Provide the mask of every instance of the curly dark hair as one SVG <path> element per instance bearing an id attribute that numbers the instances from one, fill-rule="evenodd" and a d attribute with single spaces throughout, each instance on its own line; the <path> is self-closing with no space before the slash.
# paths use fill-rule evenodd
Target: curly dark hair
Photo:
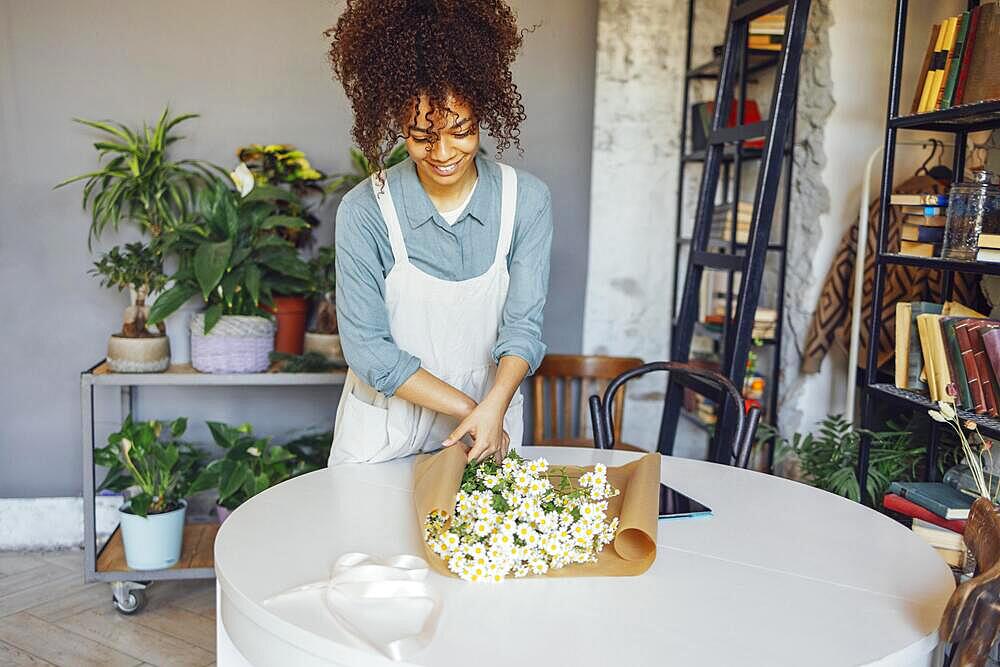
<path id="1" fill-rule="evenodd" d="M 440 110 L 449 110 L 446 103 L 449 94 L 471 105 L 477 121 L 496 139 L 498 157 L 513 143 L 520 153 L 519 125 L 525 119 L 524 106 L 509 69 L 522 43 L 523 31 L 518 29 L 516 16 L 503 0 L 347 0 L 345 9 L 335 25 L 323 32 L 332 42 L 328 53 L 334 76 L 341 81 L 353 107 L 355 119 L 352 134 L 360 150 L 373 165 L 381 170 L 386 156 L 415 119 L 403 120 L 419 95 L 427 95 L 430 108 L 425 118 L 429 121 Z M 438 138 L 430 133 L 432 144 Z"/>

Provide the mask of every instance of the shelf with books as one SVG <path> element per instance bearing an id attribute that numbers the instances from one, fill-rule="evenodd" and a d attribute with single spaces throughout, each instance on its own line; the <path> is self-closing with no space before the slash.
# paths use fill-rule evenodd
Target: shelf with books
<path id="1" fill-rule="evenodd" d="M 886 265 L 902 265 L 918 267 L 936 270 L 986 275 L 1000 275 L 1000 263 L 952 260 L 936 257 L 924 257 L 894 253 L 878 253 L 879 264 Z"/>
<path id="2" fill-rule="evenodd" d="M 937 405 L 927 395 L 909 390 L 899 388 L 891 384 L 885 383 L 878 383 L 867 386 L 867 390 L 876 398 L 886 399 L 908 407 L 925 410 L 936 409 Z M 960 408 L 957 412 L 962 419 L 975 422 L 980 431 L 985 435 L 991 437 L 1000 437 L 1000 419 L 978 414 Z"/>
<path id="3" fill-rule="evenodd" d="M 1000 127 L 1000 100 L 987 100 L 958 106 L 946 109 L 893 117 L 888 120 L 889 128 L 946 132 L 972 132 Z"/>

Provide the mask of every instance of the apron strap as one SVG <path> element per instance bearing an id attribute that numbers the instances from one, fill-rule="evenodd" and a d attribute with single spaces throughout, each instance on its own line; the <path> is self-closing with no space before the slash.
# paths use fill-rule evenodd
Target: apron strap
<path id="1" fill-rule="evenodd" d="M 501 170 L 502 190 L 501 205 L 500 228 L 495 261 L 498 262 L 507 257 L 511 246 L 515 220 L 517 193 L 517 178 L 515 169 L 507 164 L 497 163 Z"/>
<path id="2" fill-rule="evenodd" d="M 409 261 L 396 208 L 393 202 L 388 182 L 388 175 L 381 171 L 384 187 L 380 185 L 375 174 L 370 177 L 371 184 L 383 219 L 386 225 L 395 263 L 408 263 Z"/>

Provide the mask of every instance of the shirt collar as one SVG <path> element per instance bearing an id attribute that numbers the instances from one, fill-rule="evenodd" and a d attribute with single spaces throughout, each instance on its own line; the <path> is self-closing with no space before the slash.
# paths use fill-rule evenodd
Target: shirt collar
<path id="1" fill-rule="evenodd" d="M 421 184 L 412 160 L 406 159 L 405 166 L 401 171 L 400 182 L 404 210 L 407 221 L 411 228 L 417 228 L 432 220 L 444 229 L 450 229 L 429 197 Z M 456 224 L 462 221 L 466 216 L 470 216 L 482 225 L 486 224 L 497 200 L 495 193 L 496 183 L 495 165 L 481 154 L 474 157 L 478 175 L 478 182 L 468 205 Z"/>

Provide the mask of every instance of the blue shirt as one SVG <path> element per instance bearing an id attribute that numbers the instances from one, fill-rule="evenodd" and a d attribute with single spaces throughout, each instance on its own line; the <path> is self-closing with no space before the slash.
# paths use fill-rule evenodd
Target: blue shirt
<path id="1" fill-rule="evenodd" d="M 420 366 L 420 360 L 393 342 L 385 300 L 385 279 L 394 263 L 390 240 L 369 180 L 365 180 L 343 196 L 336 215 L 336 300 L 339 330 L 345 359 L 355 373 L 375 389 L 390 397 Z M 400 219 L 403 237 L 410 260 L 417 268 L 444 280 L 461 281 L 483 274 L 494 261 L 498 241 L 501 195 L 501 174 L 498 164 L 478 154 L 475 159 L 479 179 L 471 200 L 454 225 L 448 225 L 425 192 L 410 158 L 387 170 L 388 185 Z M 510 281 L 497 342 L 493 349 L 494 361 L 511 354 L 525 360 L 533 374 L 547 349 L 541 338 L 543 312 L 548 286 L 552 232 L 551 197 L 547 185 L 529 173 L 517 169 L 518 192 L 512 243 L 507 259 Z"/>

